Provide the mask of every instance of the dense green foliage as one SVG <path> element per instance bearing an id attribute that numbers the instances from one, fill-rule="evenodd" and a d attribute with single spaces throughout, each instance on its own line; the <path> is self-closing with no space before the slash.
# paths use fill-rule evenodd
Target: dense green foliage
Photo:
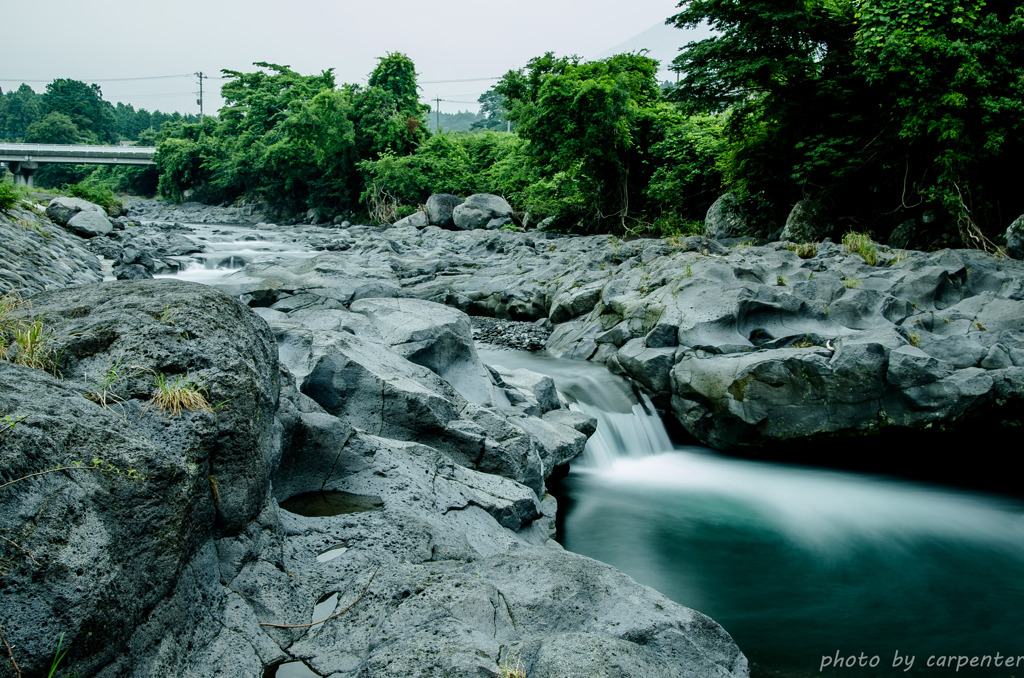
<path id="1" fill-rule="evenodd" d="M 11 183 L 0 175 L 0 212 L 5 212 L 12 208 L 20 201 L 21 197 L 17 190 Z"/>
<path id="2" fill-rule="evenodd" d="M 177 121 L 198 122 L 198 116 L 175 113 L 151 112 L 118 102 L 115 107 L 102 99 L 102 93 L 97 85 L 69 79 L 57 79 L 50 83 L 43 94 L 36 93 L 29 85 L 23 84 L 16 90 L 7 92 L 0 96 L 0 139 L 36 143 L 112 143 L 119 140 L 139 140 L 141 134 L 157 132 L 165 122 Z M 54 114 L 60 115 L 61 125 L 66 119 L 75 126 L 73 135 L 65 129 L 53 129 Z M 49 124 L 29 134 L 30 127 L 48 117 L 52 120 Z M 75 141 L 61 141 L 73 137 Z"/>
<path id="3" fill-rule="evenodd" d="M 69 79 L 57 79 L 50 83 L 41 95 L 25 84 L 0 96 L 0 139 L 19 142 L 55 144 L 94 144 L 136 140 L 141 145 L 156 145 L 156 132 L 166 122 L 198 122 L 198 116 L 152 112 L 120 103 L 115 106 L 104 100 L 99 86 Z M 154 195 L 158 177 L 155 168 L 143 167 L 48 164 L 37 169 L 34 178 L 35 185 L 52 188 L 88 181 L 94 184 L 102 184 L 112 191 Z"/>
<path id="4" fill-rule="evenodd" d="M 686 46 L 672 66 L 681 73 L 677 86 L 663 88 L 657 81 L 657 63 L 642 54 L 621 54 L 597 62 L 547 53 L 508 73 L 480 99 L 481 112 L 458 122 L 469 131 L 429 133 L 429 107 L 421 103 L 413 61 L 399 52 L 380 57 L 365 86 L 335 83 L 332 71 L 306 77 L 278 64 L 258 63 L 255 72 L 226 71 L 225 106 L 216 118 L 168 121 L 156 130 L 158 115 L 103 103 L 98 87 L 58 79 L 40 96 L 25 86 L 0 98 L 0 130 L 20 129 L 17 138 L 76 141 L 137 137 L 158 143 L 159 191 L 168 198 L 219 202 L 253 197 L 291 217 L 314 210 L 323 217 L 359 211 L 381 222 L 412 211 L 433 193 L 497 193 L 509 199 L 522 223 L 549 218 L 550 227 L 584 232 L 673 233 L 696 231 L 711 203 L 726 190 L 737 194 L 751 232 L 776 233 L 795 202 L 807 197 L 820 201 L 838 236 L 847 230 L 871 231 L 882 240 L 897 224 L 916 223 L 920 245 L 957 241 L 980 247 L 1024 210 L 1017 159 L 1024 150 L 1024 7 L 1004 0 L 684 0 L 668 22 L 680 27 L 710 24 L 714 36 Z M 156 185 L 155 172 L 94 170 L 92 174 L 108 186 L 137 190 Z M 67 184 L 82 181 L 67 169 Z"/>
<path id="5" fill-rule="evenodd" d="M 430 108 L 419 103 L 413 63 L 404 55 L 392 53 L 380 59 L 365 89 L 351 84 L 336 88 L 332 71 L 305 77 L 280 64 L 256 63 L 260 70 L 250 73 L 223 71 L 229 79 L 222 91 L 226 101 L 218 120 L 207 118 L 202 123 L 165 126 L 156 158 L 160 172 L 160 193 L 178 201 L 187 196 L 210 201 L 232 200 L 245 196 L 261 199 L 287 214 L 296 215 L 312 208 L 327 216 L 355 208 L 364 187 L 356 162 L 408 156 L 429 138 L 424 116 Z"/>
<path id="6" fill-rule="evenodd" d="M 669 20 L 682 28 L 708 22 L 717 32 L 716 36 L 688 46 L 674 64 L 684 75 L 674 97 L 690 111 L 727 112 L 726 138 L 729 145 L 722 164 L 730 189 L 761 198 L 781 216 L 800 197 L 819 197 L 836 216 L 884 230 L 902 220 L 929 212 L 946 218 L 944 223 L 974 245 L 978 226 L 993 234 L 1023 210 L 1017 166 L 1024 123 L 1024 9 L 1014 2 L 974 0 L 790 0 L 783 2 L 724 0 L 698 0 L 680 3 L 681 12 Z"/>

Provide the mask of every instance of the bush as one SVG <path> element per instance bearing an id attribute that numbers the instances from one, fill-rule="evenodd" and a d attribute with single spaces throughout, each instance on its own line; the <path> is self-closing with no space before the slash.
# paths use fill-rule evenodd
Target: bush
<path id="1" fill-rule="evenodd" d="M 21 195 L 13 185 L 0 177 L 0 211 L 6 212 L 16 205 L 21 199 Z"/>
<path id="2" fill-rule="evenodd" d="M 80 183 L 64 185 L 61 190 L 68 195 L 86 200 L 102 207 L 110 214 L 116 214 L 124 210 L 123 205 L 114 195 L 113 191 L 108 187 L 99 183 L 86 181 Z"/>

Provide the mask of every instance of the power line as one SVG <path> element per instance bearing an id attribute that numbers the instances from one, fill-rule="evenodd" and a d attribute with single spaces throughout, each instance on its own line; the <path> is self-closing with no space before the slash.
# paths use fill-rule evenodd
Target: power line
<path id="1" fill-rule="evenodd" d="M 425 81 L 421 81 L 417 84 L 446 84 L 450 83 L 473 82 L 485 81 L 500 80 L 502 76 L 496 77 L 477 78 L 467 79 L 445 80 Z"/>
<path id="2" fill-rule="evenodd" d="M 73 78 L 80 81 L 105 82 L 134 81 L 139 80 L 149 80 L 193 77 L 193 74 L 178 74 L 174 75 L 144 76 L 133 77 L 111 78 Z M 52 82 L 57 79 L 73 79 L 71 78 L 30 79 L 12 78 L 0 78 L 0 82 L 17 82 L 28 83 L 32 82 L 41 83 L 47 83 Z"/>

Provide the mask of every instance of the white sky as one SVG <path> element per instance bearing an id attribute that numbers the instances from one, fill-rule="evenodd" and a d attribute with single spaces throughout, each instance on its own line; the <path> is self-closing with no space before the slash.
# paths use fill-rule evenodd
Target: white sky
<path id="1" fill-rule="evenodd" d="M 333 0 L 180 0 L 160 5 L 142 0 L 52 0 L 42 3 L 14 0 L 3 3 L 4 58 L 0 64 L 0 86 L 6 93 L 25 81 L 40 93 L 53 78 L 66 77 L 100 84 L 105 100 L 166 112 L 198 113 L 196 77 L 187 75 L 199 71 L 218 77 L 222 68 L 251 72 L 253 61 L 285 64 L 305 75 L 334 67 L 336 82 L 364 83 L 379 57 L 394 51 L 406 53 L 416 64 L 424 102 L 440 95 L 442 113 L 476 108 L 475 99 L 496 80 L 454 83 L 430 82 L 498 77 L 547 51 L 593 59 L 657 25 L 676 12 L 676 0 L 525 0 L 499 3 L 486 0 Z M 693 39 L 678 29 L 668 27 L 657 32 L 670 43 L 651 55 L 659 57 Z M 204 85 L 204 112 L 213 113 L 221 106 L 220 81 L 211 77 Z M 181 77 L 141 80 L 113 80 L 168 75 Z"/>

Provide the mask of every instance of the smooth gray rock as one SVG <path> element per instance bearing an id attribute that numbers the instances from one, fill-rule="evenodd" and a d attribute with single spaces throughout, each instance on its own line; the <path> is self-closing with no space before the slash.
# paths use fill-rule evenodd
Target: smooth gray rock
<path id="1" fill-rule="evenodd" d="M 502 197 L 490 194 L 475 194 L 468 197 L 466 201 L 454 207 L 452 213 L 455 226 L 463 230 L 470 230 L 486 228 L 493 219 L 500 219 L 512 216 L 513 210 L 507 201 Z"/>
<path id="2" fill-rule="evenodd" d="M 414 299 L 361 299 L 352 303 L 349 309 L 367 317 L 390 348 L 409 361 L 428 368 L 447 382 L 467 400 L 484 405 L 499 405 L 505 403 L 491 382 L 487 372 L 477 355 L 473 340 L 470 320 L 464 313 L 436 303 Z"/>
<path id="3" fill-rule="evenodd" d="M 397 228 L 412 227 L 419 228 L 423 228 L 429 225 L 428 217 L 426 213 L 418 210 L 412 214 L 395 222 L 393 226 Z"/>
<path id="4" fill-rule="evenodd" d="M 55 223 L 60 226 L 66 226 L 73 217 L 82 212 L 94 212 L 106 216 L 105 210 L 100 206 L 83 199 L 65 196 L 57 196 L 51 200 L 46 209 L 46 215 Z"/>
<path id="5" fill-rule="evenodd" d="M 85 238 L 89 238 L 106 235 L 112 231 L 113 227 L 109 219 L 104 212 L 100 212 L 89 210 L 83 210 L 71 217 L 67 222 L 65 227 L 68 231 Z"/>

